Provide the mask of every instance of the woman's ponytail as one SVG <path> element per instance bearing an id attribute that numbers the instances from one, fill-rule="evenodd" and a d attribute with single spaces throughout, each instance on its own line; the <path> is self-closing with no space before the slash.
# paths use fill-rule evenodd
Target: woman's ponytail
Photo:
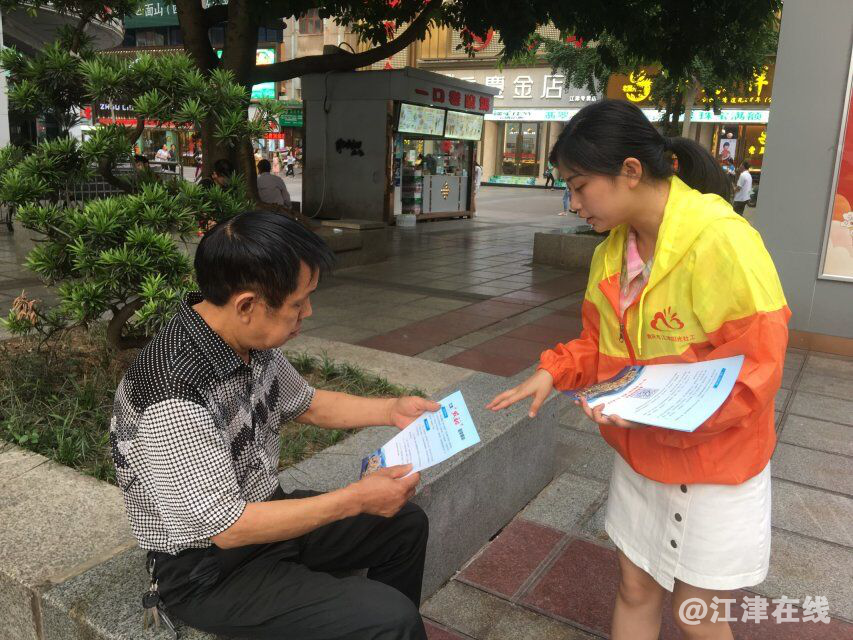
<path id="1" fill-rule="evenodd" d="M 665 148 L 674 154 L 677 164 L 676 175 L 690 187 L 704 193 L 714 193 L 727 200 L 731 200 L 731 183 L 721 168 L 714 160 L 710 153 L 695 141 L 681 137 L 665 138 Z"/>
<path id="2" fill-rule="evenodd" d="M 704 193 L 715 193 L 728 200 L 732 194 L 729 180 L 710 154 L 696 142 L 685 138 L 665 138 L 655 128 L 637 106 L 622 101 L 605 100 L 585 107 L 566 124 L 550 154 L 552 164 L 574 169 L 578 172 L 615 176 L 621 174 L 623 161 L 629 157 L 637 158 L 643 165 L 648 176 L 659 180 L 668 179 L 675 173 L 690 187 Z"/>

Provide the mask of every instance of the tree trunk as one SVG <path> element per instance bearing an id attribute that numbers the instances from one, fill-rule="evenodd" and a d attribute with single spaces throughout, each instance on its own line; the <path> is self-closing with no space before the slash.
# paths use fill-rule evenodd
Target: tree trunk
<path id="1" fill-rule="evenodd" d="M 203 72 L 207 73 L 220 66 L 233 72 L 237 81 L 250 89 L 248 79 L 255 65 L 258 27 L 246 0 L 233 0 L 227 5 L 213 5 L 206 11 L 198 0 L 176 0 L 179 22 L 184 40 L 184 48 Z M 200 136 L 202 144 L 203 176 L 209 177 L 217 160 L 227 159 L 236 170 L 245 175 L 249 194 L 254 200 L 258 198 L 252 141 L 246 139 L 234 147 L 224 145 L 217 141 L 214 135 L 214 118 L 208 117 L 202 122 Z M 208 29 L 223 18 L 227 19 L 228 27 L 221 60 L 217 57 L 209 41 Z"/>
<path id="2" fill-rule="evenodd" d="M 691 121 L 692 112 L 699 89 L 697 82 L 693 79 L 691 85 L 686 91 L 684 97 L 684 119 L 682 127 L 681 136 L 687 138 L 691 137 L 692 122 Z"/>
<path id="3" fill-rule="evenodd" d="M 256 52 L 258 40 L 258 21 L 251 9 L 249 0 L 230 0 L 228 4 L 228 26 L 222 60 L 222 67 L 233 72 L 237 81 L 251 91 L 251 84 L 249 78 L 256 64 Z M 254 155 L 254 141 L 245 139 L 229 150 L 230 161 L 237 171 L 245 176 L 249 197 L 258 202 L 257 177 Z M 249 117 L 247 104 L 246 118 Z"/>
<path id="4" fill-rule="evenodd" d="M 122 336 L 122 331 L 128 320 L 132 317 L 135 312 L 143 306 L 144 302 L 140 297 L 126 304 L 113 314 L 112 318 L 109 320 L 106 332 L 107 342 L 116 350 L 123 350 L 131 348 L 143 346 L 146 342 L 145 338 L 135 337 L 128 337 Z"/>

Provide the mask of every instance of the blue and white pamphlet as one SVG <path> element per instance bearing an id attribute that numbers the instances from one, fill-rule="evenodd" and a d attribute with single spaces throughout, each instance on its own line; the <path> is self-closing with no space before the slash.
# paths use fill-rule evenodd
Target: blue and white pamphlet
<path id="1" fill-rule="evenodd" d="M 693 432 L 719 408 L 731 393 L 745 358 L 740 355 L 732 357 L 692 363 L 628 366 L 608 380 L 592 385 L 587 388 L 565 393 L 574 400 L 585 397 L 591 408 L 604 403 L 603 415 L 616 415 L 625 420 L 685 432 Z"/>
<path id="2" fill-rule="evenodd" d="M 362 460 L 361 477 L 381 468 L 407 464 L 413 464 L 412 474 L 431 467 L 480 442 L 480 438 L 461 392 L 457 391 L 440 401 L 441 407 L 438 411 L 424 414 L 398 433 L 382 447 Z"/>

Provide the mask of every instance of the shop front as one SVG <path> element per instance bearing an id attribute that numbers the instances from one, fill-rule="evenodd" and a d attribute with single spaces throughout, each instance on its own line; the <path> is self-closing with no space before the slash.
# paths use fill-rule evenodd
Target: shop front
<path id="1" fill-rule="evenodd" d="M 420 219 L 431 219 L 443 217 L 469 216 L 474 214 L 470 196 L 473 191 L 471 180 L 473 176 L 474 144 L 481 137 L 484 117 L 480 114 L 439 109 L 407 103 L 400 103 L 394 146 L 394 212 L 415 214 Z"/>
<path id="2" fill-rule="evenodd" d="M 775 65 L 768 64 L 755 74 L 751 82 L 740 91 L 734 92 L 716 91 L 715 96 L 721 109 L 718 114 L 707 108 L 694 112 L 692 119 L 699 127 L 700 131 L 710 133 L 710 150 L 721 163 L 727 164 L 730 158 L 736 167 L 745 160 L 749 162 L 750 166 L 760 171 L 762 165 L 766 142 L 766 132 L 772 100 L 773 81 L 775 74 Z M 705 107 L 709 102 L 708 92 L 702 91 L 697 98 L 697 106 Z"/>
<path id="3" fill-rule="evenodd" d="M 142 133 L 135 143 L 133 149 L 134 154 L 145 156 L 148 160 L 165 170 L 176 171 L 178 166 L 194 167 L 196 153 L 201 153 L 201 140 L 199 135 L 189 127 L 181 127 L 172 122 L 165 122 L 146 120 Z M 137 125 L 132 106 L 118 103 L 98 103 L 84 110 L 83 115 L 85 119 L 91 119 L 92 123 L 104 125 L 115 124 L 131 127 Z M 168 162 L 163 162 L 157 158 L 157 152 L 165 146 L 170 156 Z"/>
<path id="4" fill-rule="evenodd" d="M 279 118 L 279 127 L 283 142 L 282 147 L 294 148 L 295 147 L 302 148 L 304 137 L 303 129 L 304 123 L 302 101 L 290 100 L 283 103 L 286 109 Z"/>
<path id="5" fill-rule="evenodd" d="M 486 121 L 477 158 L 483 166 L 483 180 L 488 183 L 532 186 L 544 184 L 549 151 L 567 120 L 582 107 L 597 100 L 598 96 L 585 89 L 566 86 L 564 74 L 553 73 L 551 67 L 516 67 L 503 69 L 489 68 L 470 68 L 442 69 L 441 73 L 470 82 L 475 82 L 496 88 L 493 113 L 485 116 Z"/>
<path id="6" fill-rule="evenodd" d="M 691 113 L 691 137 L 701 144 L 725 167 L 737 167 L 745 160 L 749 162 L 755 176 L 759 178 L 764 155 L 775 71 L 775 65 L 770 63 L 755 74 L 751 82 L 738 91 L 714 90 L 714 97 L 718 108 L 717 112 L 710 108 L 710 98 L 707 90 L 701 90 L 697 96 L 694 108 Z M 660 120 L 662 112 L 650 99 L 657 71 L 652 68 L 644 68 L 626 75 L 616 74 L 609 79 L 607 90 L 607 98 L 625 100 L 641 107 L 651 121 Z"/>
<path id="7" fill-rule="evenodd" d="M 491 112 L 495 89 L 408 67 L 400 70 L 374 71 L 308 76 L 301 79 L 305 113 L 305 169 L 303 181 L 304 211 L 309 215 L 342 219 L 352 218 L 393 223 L 397 214 L 414 214 L 418 220 L 473 216 L 473 174 L 476 141 L 481 140 L 485 115 Z"/>

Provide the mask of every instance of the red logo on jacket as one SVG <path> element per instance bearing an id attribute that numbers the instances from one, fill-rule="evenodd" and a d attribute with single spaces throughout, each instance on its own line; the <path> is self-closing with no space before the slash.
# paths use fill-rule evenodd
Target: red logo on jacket
<path id="1" fill-rule="evenodd" d="M 671 307 L 668 307 L 662 311 L 658 311 L 655 315 L 651 323 L 652 330 L 661 331 L 669 330 L 669 331 L 682 329 L 684 326 L 683 322 L 678 318 L 677 313 L 672 311 Z"/>

